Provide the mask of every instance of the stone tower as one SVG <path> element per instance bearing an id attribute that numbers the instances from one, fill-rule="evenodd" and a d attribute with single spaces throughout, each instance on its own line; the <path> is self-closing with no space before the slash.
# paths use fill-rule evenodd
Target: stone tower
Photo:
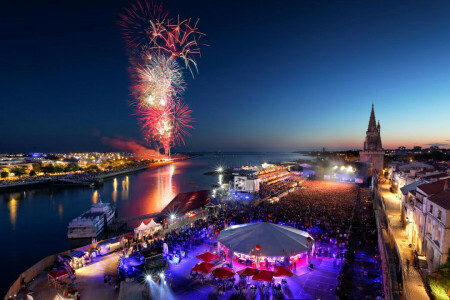
<path id="1" fill-rule="evenodd" d="M 364 143 L 364 150 L 360 152 L 360 161 L 363 162 L 371 163 L 374 169 L 378 172 L 382 172 L 383 168 L 384 158 L 384 152 L 382 149 L 382 145 L 380 131 L 380 123 L 377 124 L 376 122 L 373 103 L 367 131 L 366 132 L 366 137 Z"/>

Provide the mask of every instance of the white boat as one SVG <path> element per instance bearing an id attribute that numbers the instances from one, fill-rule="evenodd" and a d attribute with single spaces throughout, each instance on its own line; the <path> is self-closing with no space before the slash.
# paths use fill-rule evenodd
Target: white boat
<path id="1" fill-rule="evenodd" d="M 97 237 L 113 219 L 115 215 L 114 207 L 112 207 L 110 203 L 103 203 L 99 196 L 99 201 L 91 206 L 90 210 L 84 213 L 70 222 L 68 228 L 68 238 L 88 238 Z"/>

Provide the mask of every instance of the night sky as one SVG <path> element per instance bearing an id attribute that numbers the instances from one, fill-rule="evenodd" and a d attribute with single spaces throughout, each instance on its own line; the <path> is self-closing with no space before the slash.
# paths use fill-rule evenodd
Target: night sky
<path id="1" fill-rule="evenodd" d="M 450 145 L 450 1 L 217 1 L 170 0 L 162 2 L 172 16 L 200 18 L 199 28 L 207 35 L 202 41 L 211 46 L 202 48 L 202 57 L 198 60 L 199 72 L 194 78 L 187 72 L 188 86 L 183 99 L 194 110 L 195 128 L 182 151 L 259 151 L 304 150 L 325 147 L 329 149 L 362 148 L 372 103 L 381 124 L 383 147 L 391 147 L 435 144 Z M 100 138 L 117 136 L 141 139 L 136 118 L 128 104 L 130 98 L 126 51 L 119 32 L 118 15 L 129 2 L 123 1 L 11 1 L 0 9 L 0 64 L 0 152 L 101 151 L 110 149 Z"/>

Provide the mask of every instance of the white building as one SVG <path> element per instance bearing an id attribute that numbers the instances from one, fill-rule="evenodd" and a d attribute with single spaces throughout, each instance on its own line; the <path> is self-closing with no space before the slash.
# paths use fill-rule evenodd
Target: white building
<path id="1" fill-rule="evenodd" d="M 447 179 L 423 184 L 417 186 L 415 190 L 410 190 L 408 196 L 405 200 L 405 218 L 409 241 L 417 252 L 426 256 L 427 261 L 430 271 L 433 272 L 447 259 L 450 246 L 450 191 Z"/>

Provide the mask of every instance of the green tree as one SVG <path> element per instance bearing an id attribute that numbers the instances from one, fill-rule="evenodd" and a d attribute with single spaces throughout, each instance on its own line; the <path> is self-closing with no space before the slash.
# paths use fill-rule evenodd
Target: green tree
<path id="1" fill-rule="evenodd" d="M 87 169 L 87 170 L 92 171 L 97 171 L 99 169 L 97 165 L 90 165 Z"/>
<path id="2" fill-rule="evenodd" d="M 437 283 L 443 287 L 448 295 L 450 291 L 450 247 L 448 251 L 449 256 L 447 258 L 446 262 L 439 267 L 436 272 L 436 279 Z"/>
<path id="3" fill-rule="evenodd" d="M 20 179 L 22 175 L 26 174 L 26 172 L 24 168 L 22 167 L 15 167 L 11 169 L 11 172 L 15 174 L 16 177 L 17 175 Z"/>
<path id="4" fill-rule="evenodd" d="M 58 164 L 54 167 L 55 169 L 55 173 L 59 173 L 64 172 L 64 167 Z"/>
<path id="5" fill-rule="evenodd" d="M 74 172 L 80 170 L 80 166 L 75 162 L 71 162 L 73 163 L 69 163 L 65 168 L 64 171 L 67 172 Z"/>
<path id="6" fill-rule="evenodd" d="M 41 161 L 40 163 L 36 163 L 32 165 L 33 169 L 36 172 L 34 173 L 42 172 L 42 166 L 43 168 Z"/>
<path id="7" fill-rule="evenodd" d="M 7 178 L 9 175 L 10 174 L 6 171 L 2 171 L 0 175 L 2 179 L 3 178 Z"/>
<path id="8" fill-rule="evenodd" d="M 48 165 L 44 167 L 44 172 L 47 173 L 51 173 L 49 174 L 55 173 L 55 168 L 53 164 L 48 164 Z"/>
<path id="9" fill-rule="evenodd" d="M 36 171 L 35 170 L 31 170 L 29 174 L 29 176 L 36 176 Z"/>

